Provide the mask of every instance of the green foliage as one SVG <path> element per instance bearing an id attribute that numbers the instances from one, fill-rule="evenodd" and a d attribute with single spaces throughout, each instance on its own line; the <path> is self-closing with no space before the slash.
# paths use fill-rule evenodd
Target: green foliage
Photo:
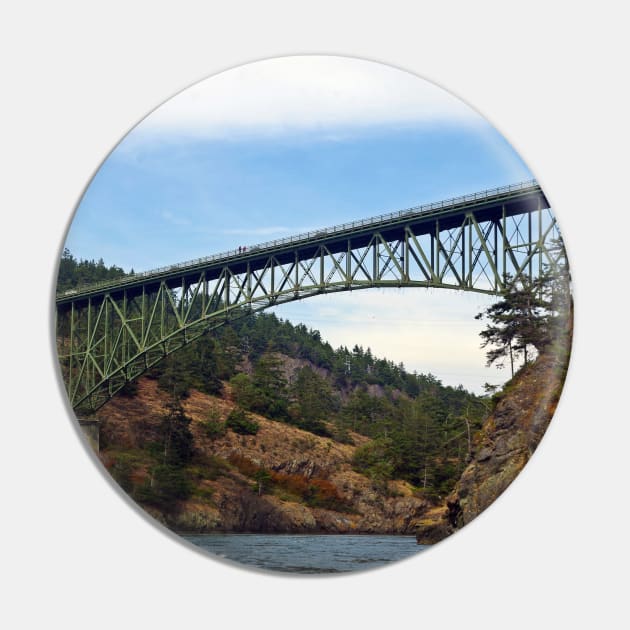
<path id="1" fill-rule="evenodd" d="M 294 325 L 286 320 L 282 320 L 272 313 L 259 313 L 251 316 L 244 311 L 240 314 L 236 313 L 230 325 L 222 327 L 214 333 L 219 344 L 228 346 L 237 363 L 244 354 L 255 364 L 267 354 L 281 353 L 293 358 L 307 360 L 315 367 L 323 369 L 330 373 L 330 384 L 338 388 L 354 387 L 362 383 L 367 383 L 396 388 L 412 396 L 416 394 L 418 389 L 418 375 L 407 373 L 401 363 L 397 365 L 386 359 L 379 359 L 373 356 L 370 348 L 365 349 L 361 346 L 355 346 L 352 351 L 342 346 L 335 351 L 329 343 L 323 341 L 318 330 L 309 329 L 302 324 Z"/>
<path id="2" fill-rule="evenodd" d="M 209 504 L 214 505 L 213 499 L 214 495 L 214 489 L 204 486 L 199 486 L 191 489 L 191 496 L 204 502 Z"/>
<path id="3" fill-rule="evenodd" d="M 254 368 L 253 381 L 256 397 L 252 410 L 273 419 L 284 421 L 289 420 L 288 408 L 289 404 L 286 379 L 283 372 L 281 360 L 277 357 L 266 353 L 259 359 Z"/>
<path id="4" fill-rule="evenodd" d="M 162 416 L 159 430 L 162 440 L 163 449 L 161 458 L 163 463 L 173 466 L 180 466 L 190 461 L 194 452 L 194 439 L 189 427 L 191 420 L 185 413 L 180 400 L 175 399 L 166 404 L 166 413 Z"/>
<path id="5" fill-rule="evenodd" d="M 152 469 L 151 474 L 151 479 L 137 489 L 134 496 L 139 502 L 155 506 L 166 511 L 173 511 L 177 501 L 188 499 L 191 493 L 191 484 L 183 468 L 168 464 L 159 464 Z"/>
<path id="6" fill-rule="evenodd" d="M 234 399 L 239 405 L 245 409 L 253 409 L 257 404 L 257 391 L 250 376 L 244 373 L 238 373 L 230 379 L 230 385 Z"/>
<path id="7" fill-rule="evenodd" d="M 208 411 L 207 418 L 202 424 L 205 435 L 211 439 L 217 439 L 225 435 L 227 428 L 225 423 L 221 419 L 221 414 L 218 408 L 214 407 Z"/>
<path id="8" fill-rule="evenodd" d="M 106 267 L 102 258 L 97 263 L 93 260 L 76 260 L 70 251 L 66 248 L 63 252 L 60 261 L 57 283 L 57 291 L 59 292 L 75 288 L 83 285 L 106 281 L 119 279 L 127 275 L 122 268 L 116 266 Z"/>
<path id="9" fill-rule="evenodd" d="M 222 386 L 221 378 L 227 374 L 221 351 L 217 351 L 215 341 L 208 337 L 202 337 L 194 342 L 180 349 L 167 357 L 151 370 L 151 375 L 158 380 L 159 387 L 175 397 L 183 397 L 187 396 L 191 388 L 210 395 L 222 395 Z"/>
<path id="10" fill-rule="evenodd" d="M 179 399 L 173 399 L 166 404 L 164 413 L 161 417 L 157 433 L 159 440 L 145 443 L 145 449 L 155 461 L 150 470 L 150 477 L 137 487 L 129 486 L 125 489 L 139 502 L 154 506 L 166 512 L 174 511 L 178 501 L 187 499 L 190 495 L 192 488 L 190 477 L 185 467 L 195 454 L 194 439 L 189 427 L 191 420 L 185 413 Z"/>
<path id="11" fill-rule="evenodd" d="M 490 347 L 486 355 L 488 367 L 496 362 L 500 368 L 503 364 L 502 360 L 509 358 L 512 378 L 515 373 L 515 360 L 521 357 L 525 365 L 536 353 L 568 334 L 572 313 L 572 306 L 570 290 L 570 279 L 567 266 L 561 266 L 551 272 L 548 268 L 534 283 L 522 278 L 517 281 L 507 278 L 508 289 L 502 298 L 477 315 L 475 319 L 485 319 L 489 321 L 486 327 L 480 334 L 482 338 L 482 347 Z M 563 248 L 561 239 L 556 246 Z"/>
<path id="12" fill-rule="evenodd" d="M 509 357 L 512 377 L 514 373 L 515 356 L 521 354 L 525 363 L 528 363 L 528 349 L 533 348 L 540 351 L 547 339 L 545 306 L 537 286 L 526 281 L 520 283 L 512 282 L 502 298 L 477 315 L 476 319 L 486 319 L 490 322 L 480 334 L 483 340 L 482 347 L 490 347 L 486 355 L 488 366 L 501 361 Z"/>
<path id="13" fill-rule="evenodd" d="M 204 433 L 207 437 L 214 440 L 224 436 L 226 434 L 227 428 L 226 423 L 218 420 L 209 419 L 203 422 L 202 425 Z"/>
<path id="14" fill-rule="evenodd" d="M 331 438 L 335 441 L 339 443 L 344 444 L 354 445 L 355 443 L 349 432 L 347 428 L 338 423 L 333 426 L 331 433 Z"/>
<path id="15" fill-rule="evenodd" d="M 258 431 L 260 427 L 256 421 L 250 418 L 243 409 L 237 407 L 231 411 L 226 420 L 226 427 L 238 434 L 243 435 L 255 435 Z"/>
<path id="16" fill-rule="evenodd" d="M 269 471 L 263 468 L 261 468 L 255 472 L 253 476 L 256 482 L 256 486 L 255 489 L 259 496 L 266 490 L 272 481 L 272 477 Z"/>
<path id="17" fill-rule="evenodd" d="M 114 479 L 126 493 L 130 494 L 133 489 L 132 475 L 133 471 L 133 466 L 129 459 L 119 455 L 115 460 L 113 464 L 108 470 Z"/>
<path id="18" fill-rule="evenodd" d="M 230 381 L 235 401 L 245 409 L 255 412 L 275 420 L 286 421 L 290 419 L 287 383 L 282 368 L 282 363 L 278 357 L 268 354 L 264 354 L 259 359 L 254 368 L 254 372 L 252 376 L 243 373 L 235 375 Z"/>
<path id="19" fill-rule="evenodd" d="M 295 403 L 290 410 L 291 422 L 302 429 L 321 436 L 332 436 L 324 422 L 331 419 L 340 406 L 339 398 L 333 391 L 328 381 L 318 374 L 311 368 L 307 366 L 298 370 L 291 388 L 291 395 Z"/>
<path id="20" fill-rule="evenodd" d="M 207 454 L 197 453 L 192 464 L 186 468 L 189 477 L 198 481 L 205 480 L 214 480 L 226 474 L 230 469 L 229 463 L 221 457 Z"/>
<path id="21" fill-rule="evenodd" d="M 393 441 L 391 438 L 379 438 L 357 448 L 353 456 L 352 463 L 353 467 L 356 471 L 366 475 L 374 481 L 381 482 L 392 478 L 395 471 Z"/>

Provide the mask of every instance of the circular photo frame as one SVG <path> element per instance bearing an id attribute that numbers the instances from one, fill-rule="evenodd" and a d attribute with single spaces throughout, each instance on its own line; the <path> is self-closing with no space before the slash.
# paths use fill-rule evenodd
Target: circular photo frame
<path id="1" fill-rule="evenodd" d="M 62 378 L 74 416 L 106 472 L 144 512 L 193 546 L 246 567 L 299 574 L 352 572 L 377 567 L 414 555 L 448 537 L 490 506 L 525 466 L 546 430 L 560 395 L 570 356 L 573 317 L 569 267 L 565 246 L 550 202 L 530 170 L 491 124 L 458 98 L 419 77 L 382 64 L 347 57 L 299 56 L 270 59 L 235 68 L 204 80 L 163 103 L 126 135 L 98 169 L 79 203 L 61 253 L 56 294 L 56 344 Z"/>

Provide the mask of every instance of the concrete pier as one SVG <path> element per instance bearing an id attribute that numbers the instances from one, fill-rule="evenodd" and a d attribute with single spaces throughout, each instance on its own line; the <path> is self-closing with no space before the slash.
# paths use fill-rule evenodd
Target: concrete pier
<path id="1" fill-rule="evenodd" d="M 97 418 L 94 417 L 90 418 L 77 418 L 78 421 L 83 433 L 92 449 L 97 453 L 99 452 L 99 430 L 100 420 Z"/>

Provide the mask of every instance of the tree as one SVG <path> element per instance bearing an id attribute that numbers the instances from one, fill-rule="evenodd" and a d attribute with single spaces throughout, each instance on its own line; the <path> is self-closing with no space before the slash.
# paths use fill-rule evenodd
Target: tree
<path id="1" fill-rule="evenodd" d="M 248 410 L 253 410 L 256 405 L 257 392 L 250 376 L 244 373 L 238 373 L 230 379 L 230 387 L 231 387 L 234 399 L 239 405 Z"/>
<path id="2" fill-rule="evenodd" d="M 255 365 L 252 381 L 255 397 L 250 409 L 273 419 L 284 421 L 289 419 L 288 409 L 289 405 L 287 387 L 287 382 L 282 369 L 282 363 L 280 359 L 270 354 L 264 354 Z"/>
<path id="3" fill-rule="evenodd" d="M 255 435 L 258 431 L 260 427 L 256 421 L 250 418 L 243 409 L 236 407 L 231 411 L 226 420 L 225 426 L 240 435 Z"/>
<path id="4" fill-rule="evenodd" d="M 192 458 L 194 451 L 194 439 L 189 427 L 191 420 L 185 413 L 179 398 L 174 398 L 165 405 L 167 411 L 162 415 L 159 430 L 161 440 L 160 449 L 156 456 L 159 461 L 152 467 L 150 479 L 134 490 L 134 498 L 143 503 L 154 505 L 165 511 L 172 511 L 176 507 L 178 500 L 184 500 L 190 496 L 191 484 L 186 474 L 185 466 Z"/>
<path id="5" fill-rule="evenodd" d="M 170 512 L 174 511 L 178 501 L 188 499 L 191 493 L 191 483 L 182 467 L 169 464 L 159 464 L 153 467 L 150 480 L 134 490 L 134 498 L 142 503 L 153 505 L 165 511 Z"/>
<path id="6" fill-rule="evenodd" d="M 163 446 L 162 455 L 163 464 L 177 466 L 181 466 L 187 463 L 192 457 L 194 450 L 194 439 L 189 427 L 191 420 L 186 414 L 179 398 L 174 398 L 166 404 L 166 413 L 161 417 L 160 431 Z"/>
<path id="7" fill-rule="evenodd" d="M 542 298 L 539 285 L 524 280 L 520 283 L 511 282 L 502 298 L 477 315 L 475 319 L 486 319 L 490 322 L 480 334 L 483 340 L 481 347 L 491 347 L 486 354 L 487 366 L 509 356 L 512 378 L 514 374 L 515 355 L 522 354 L 524 363 L 529 361 L 531 347 L 540 352 L 548 340 L 546 305 Z"/>
<path id="8" fill-rule="evenodd" d="M 157 378 L 160 388 L 168 392 L 174 397 L 183 398 L 188 396 L 190 388 L 194 388 L 204 393 L 215 395 L 220 395 L 222 391 L 222 385 L 219 375 L 218 363 L 214 340 L 207 337 L 202 337 L 167 357 L 151 370 L 151 374 Z"/>
<path id="9" fill-rule="evenodd" d="M 261 496 L 265 488 L 271 483 L 272 479 L 271 474 L 266 470 L 261 468 L 254 473 L 254 478 L 256 482 L 257 486 L 257 492 L 258 496 Z"/>
<path id="10" fill-rule="evenodd" d="M 291 394 L 295 402 L 290 409 L 293 413 L 295 424 L 303 429 L 319 435 L 329 436 L 329 432 L 324 424 L 324 420 L 329 420 L 338 407 L 338 402 L 327 380 L 322 377 L 309 367 L 307 366 L 298 370 L 295 380 L 291 387 Z"/>
<path id="11" fill-rule="evenodd" d="M 547 315 L 546 327 L 547 331 L 547 345 L 557 341 L 568 349 L 572 325 L 573 305 L 571 293 L 571 279 L 567 264 L 557 264 L 552 271 L 548 266 L 538 280 L 538 285 L 545 304 Z M 562 247 L 562 241 L 560 238 L 557 242 L 557 247 Z"/>

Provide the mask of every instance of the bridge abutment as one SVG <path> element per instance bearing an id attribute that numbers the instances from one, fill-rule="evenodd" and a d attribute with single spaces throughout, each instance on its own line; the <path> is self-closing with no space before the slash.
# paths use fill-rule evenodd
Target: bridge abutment
<path id="1" fill-rule="evenodd" d="M 91 448 L 97 453 L 99 452 L 99 437 L 100 419 L 93 417 L 91 418 L 77 418 L 83 434 Z"/>

